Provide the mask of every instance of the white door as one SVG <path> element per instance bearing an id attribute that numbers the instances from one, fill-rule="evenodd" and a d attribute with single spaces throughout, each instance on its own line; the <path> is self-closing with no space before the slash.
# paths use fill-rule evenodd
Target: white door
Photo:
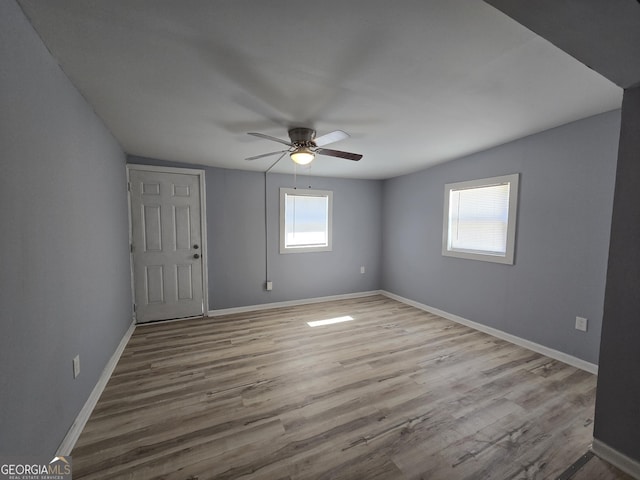
<path id="1" fill-rule="evenodd" d="M 204 314 L 203 239 L 201 216 L 200 176 L 193 174 L 129 169 L 132 230 L 132 261 L 136 319 L 139 323 L 157 320 L 199 316 Z"/>

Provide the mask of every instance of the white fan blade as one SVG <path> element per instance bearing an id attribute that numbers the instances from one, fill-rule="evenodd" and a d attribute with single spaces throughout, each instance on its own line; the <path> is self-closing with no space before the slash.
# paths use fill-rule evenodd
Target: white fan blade
<path id="1" fill-rule="evenodd" d="M 280 151 L 267 153 L 245 158 L 245 160 L 250 161 L 258 159 L 265 157 L 272 156 L 278 154 L 286 153 L 289 150 L 283 150 L 285 151 Z"/>
<path id="2" fill-rule="evenodd" d="M 336 130 L 321 136 L 314 139 L 314 143 L 319 147 L 343 140 L 350 137 L 346 132 L 340 130 Z"/>

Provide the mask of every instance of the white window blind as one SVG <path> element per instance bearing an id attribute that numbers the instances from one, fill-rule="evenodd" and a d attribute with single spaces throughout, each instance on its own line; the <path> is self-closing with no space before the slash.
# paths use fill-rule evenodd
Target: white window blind
<path id="1" fill-rule="evenodd" d="M 449 229 L 450 248 L 461 250 L 478 251 L 504 255 L 506 251 L 510 184 L 499 185 L 450 191 L 450 214 Z"/>
<path id="2" fill-rule="evenodd" d="M 515 244 L 515 235 L 519 174 L 454 183 L 445 185 L 445 201 L 443 229 L 443 242 L 442 255 L 480 260 L 500 263 L 513 264 Z"/>

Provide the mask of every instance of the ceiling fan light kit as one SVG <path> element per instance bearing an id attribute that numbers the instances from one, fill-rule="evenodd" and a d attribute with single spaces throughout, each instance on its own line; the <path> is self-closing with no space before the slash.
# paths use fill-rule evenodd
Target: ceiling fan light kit
<path id="1" fill-rule="evenodd" d="M 308 147 L 303 146 L 297 148 L 290 154 L 290 158 L 296 163 L 300 165 L 306 165 L 312 162 L 315 157 L 315 153 Z"/>
<path id="2" fill-rule="evenodd" d="M 303 165 L 307 165 L 315 159 L 316 154 L 346 159 L 356 161 L 361 159 L 362 155 L 353 153 L 321 148 L 325 145 L 349 138 L 348 134 L 340 130 L 334 131 L 320 137 L 316 137 L 316 131 L 310 128 L 296 127 L 288 131 L 290 142 L 265 134 L 253 132 L 249 132 L 250 135 L 271 140 L 289 146 L 289 149 L 255 156 L 247 158 L 245 160 L 254 160 L 272 155 L 283 154 L 289 152 L 290 157 L 296 164 Z"/>

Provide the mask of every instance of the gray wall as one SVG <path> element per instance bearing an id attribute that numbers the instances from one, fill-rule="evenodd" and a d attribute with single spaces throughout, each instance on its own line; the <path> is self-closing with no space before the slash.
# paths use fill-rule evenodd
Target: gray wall
<path id="1" fill-rule="evenodd" d="M 385 181 L 383 192 L 383 257 L 382 286 L 386 290 L 597 364 L 598 357 L 620 120 L 620 111 L 614 111 L 553 129 L 483 152 L 430 168 L 421 172 Z M 444 183 L 501 175 L 521 172 L 515 265 L 511 266 L 441 256 Z M 589 330 L 585 333 L 573 329 L 576 315 L 589 318 Z"/>
<path id="2" fill-rule="evenodd" d="M 382 208 L 382 181 L 297 176 L 297 187 L 330 190 L 334 191 L 333 220 L 333 250 L 329 252 L 286 254 L 279 254 L 279 187 L 294 187 L 293 175 L 267 174 L 268 243 L 265 249 L 265 179 L 262 173 L 197 166 L 131 156 L 127 162 L 162 166 L 202 168 L 206 173 L 209 295 L 210 310 L 376 290 L 380 288 L 380 275 Z M 266 277 L 265 254 L 268 260 L 269 278 L 274 284 L 273 292 L 266 292 L 264 288 Z M 366 274 L 360 274 L 360 266 L 365 266 Z"/>
<path id="3" fill-rule="evenodd" d="M 298 178 L 297 187 L 302 188 L 310 186 L 315 189 L 333 190 L 333 240 L 332 251 L 302 254 L 279 254 L 279 187 L 293 187 L 293 178 L 288 175 L 268 175 L 270 276 L 274 283 L 272 299 L 278 301 L 375 290 L 380 289 L 380 278 L 382 219 L 382 181 L 314 177 Z M 365 266 L 365 274 L 360 273 L 360 266 Z"/>
<path id="4" fill-rule="evenodd" d="M 30 454 L 53 455 L 93 388 L 131 321 L 131 302 L 127 245 L 128 239 L 124 154 L 116 142 L 60 69 L 13 0 L 0 1 L 0 223 L 2 230 L 0 243 L 0 455 Z M 81 375 L 74 381 L 72 373 L 72 359 L 77 353 L 81 358 Z"/>
<path id="5" fill-rule="evenodd" d="M 640 86 L 625 91 L 622 110 L 622 119 L 609 256 L 600 353 L 600 365 L 597 393 L 594 437 L 640 463 L 640 355 L 640 133 Z"/>

